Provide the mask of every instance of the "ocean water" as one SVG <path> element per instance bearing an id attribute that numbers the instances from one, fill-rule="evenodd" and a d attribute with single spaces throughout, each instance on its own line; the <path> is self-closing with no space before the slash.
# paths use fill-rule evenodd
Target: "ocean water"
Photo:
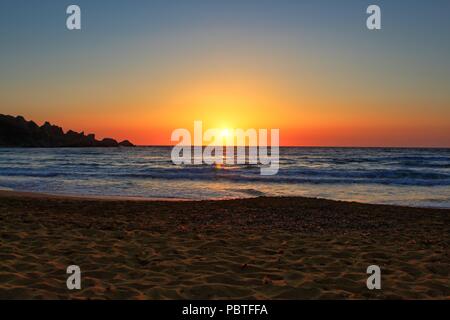
<path id="1" fill-rule="evenodd" d="M 386 204 L 398 204 L 412 206 L 450 208 L 450 149 L 345 148 L 280 148 L 279 174 L 272 176 L 261 176 L 259 167 L 250 165 L 216 166 L 205 165 L 195 166 L 175 166 L 170 159 L 171 147 L 138 147 L 134 148 L 14 149 L 0 148 L 0 189 L 74 195 L 117 196 L 155 198 L 207 199 L 240 198 L 260 196 L 303 196 Z"/>

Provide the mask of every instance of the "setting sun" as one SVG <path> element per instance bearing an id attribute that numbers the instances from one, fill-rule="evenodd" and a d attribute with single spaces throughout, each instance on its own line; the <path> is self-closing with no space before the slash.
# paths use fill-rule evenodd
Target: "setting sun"
<path id="1" fill-rule="evenodd" d="M 221 136 L 224 138 L 229 138 L 231 134 L 231 132 L 230 134 L 231 130 L 227 128 L 223 129 L 221 132 Z"/>

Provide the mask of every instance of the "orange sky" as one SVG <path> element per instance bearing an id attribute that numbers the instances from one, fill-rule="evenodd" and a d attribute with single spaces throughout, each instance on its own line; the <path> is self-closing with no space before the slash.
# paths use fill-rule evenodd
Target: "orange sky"
<path id="1" fill-rule="evenodd" d="M 10 108 L 9 113 L 23 115 L 40 123 L 48 120 L 69 129 L 95 133 L 98 138 L 111 137 L 119 140 L 127 139 L 138 145 L 169 145 L 172 130 L 184 127 L 192 132 L 195 120 L 203 121 L 203 128 L 280 129 L 280 145 L 304 146 L 450 146 L 450 112 L 442 98 L 437 97 L 430 107 L 427 100 L 419 96 L 412 98 L 388 93 L 370 99 L 366 97 L 367 87 L 348 93 L 339 86 L 329 86 L 318 75 L 298 80 L 293 88 L 288 79 L 273 77 L 260 71 L 246 72 L 233 70 L 211 75 L 207 72 L 193 77 L 179 75 L 175 80 L 170 79 L 154 87 L 151 83 L 146 86 L 145 81 L 129 84 L 107 84 L 113 87 L 96 86 L 94 91 L 74 83 L 80 89 L 73 92 L 64 87 L 49 101 L 45 91 L 34 93 L 33 107 L 27 99 L 19 96 L 11 100 L 11 106 L 18 101 L 28 106 L 18 112 Z M 60 96 L 74 97 L 65 101 Z M 328 90 L 323 93 L 320 84 Z M 74 92 L 81 93 L 76 98 Z"/>

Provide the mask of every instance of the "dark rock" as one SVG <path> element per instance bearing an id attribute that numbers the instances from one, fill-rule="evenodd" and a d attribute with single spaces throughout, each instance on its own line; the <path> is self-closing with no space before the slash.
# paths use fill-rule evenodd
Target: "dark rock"
<path id="1" fill-rule="evenodd" d="M 20 116 L 15 117 L 7 115 L 0 114 L 0 147 L 86 147 L 112 147 L 125 146 L 130 147 L 135 146 L 127 140 L 120 143 L 113 139 L 107 138 L 100 141 L 95 139 L 95 135 L 91 134 L 85 135 L 84 132 L 79 133 L 69 129 L 65 134 L 62 128 L 46 122 L 40 127 L 34 121 L 27 121 L 24 117 Z"/>
<path id="2" fill-rule="evenodd" d="M 115 147 L 119 146 L 119 145 L 116 140 L 109 138 L 105 138 L 101 141 L 100 142 L 100 146 L 105 147 Z"/>
<path id="3" fill-rule="evenodd" d="M 134 147 L 134 146 L 130 141 L 126 140 L 125 140 L 121 142 L 120 141 L 119 146 L 126 147 Z"/>

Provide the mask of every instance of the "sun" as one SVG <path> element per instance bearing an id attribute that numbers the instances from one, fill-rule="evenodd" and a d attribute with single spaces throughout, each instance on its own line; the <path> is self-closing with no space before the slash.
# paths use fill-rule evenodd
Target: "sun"
<path id="1" fill-rule="evenodd" d="M 222 138 L 226 138 L 230 137 L 231 133 L 231 130 L 227 128 L 223 129 L 221 131 L 221 136 Z"/>
<path id="2" fill-rule="evenodd" d="M 222 128 L 224 129 L 220 130 L 220 139 L 223 146 L 233 145 L 234 135 L 234 130 L 229 128 Z"/>

